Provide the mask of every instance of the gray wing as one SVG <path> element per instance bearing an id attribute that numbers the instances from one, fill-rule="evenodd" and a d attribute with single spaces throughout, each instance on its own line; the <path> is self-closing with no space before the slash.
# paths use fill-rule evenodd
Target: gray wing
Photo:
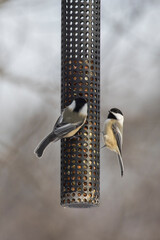
<path id="1" fill-rule="evenodd" d="M 55 130 L 53 130 L 56 135 L 60 138 L 61 138 L 66 135 L 70 132 L 74 130 L 83 124 L 83 121 L 81 121 L 74 123 L 69 123 L 63 122 L 63 111 L 61 115 L 62 116 L 60 116 L 55 124 L 54 129 Z"/>
<path id="2" fill-rule="evenodd" d="M 54 126 L 54 129 L 53 130 L 59 125 L 62 123 L 63 117 L 63 113 L 65 112 L 62 112 L 62 113 L 58 119 L 57 120 Z"/>
<path id="3" fill-rule="evenodd" d="M 121 172 L 121 176 L 123 176 L 124 171 L 124 167 L 122 157 L 122 140 L 123 142 L 122 137 L 122 135 L 117 125 L 115 124 L 113 124 L 112 127 L 112 129 L 116 139 L 119 151 L 118 155 L 117 153 L 118 157 L 118 158 L 120 166 Z"/>
<path id="4" fill-rule="evenodd" d="M 122 141 L 122 135 L 119 129 L 116 124 L 113 124 L 112 127 L 113 132 L 115 136 L 119 150 L 119 151 L 122 157 L 122 143 L 123 139 Z"/>
<path id="5" fill-rule="evenodd" d="M 76 123 L 63 123 L 59 124 L 56 128 L 55 126 L 54 133 L 60 137 L 62 137 L 66 135 L 70 132 L 74 130 L 83 124 L 81 123 L 83 122 L 80 122 Z"/>

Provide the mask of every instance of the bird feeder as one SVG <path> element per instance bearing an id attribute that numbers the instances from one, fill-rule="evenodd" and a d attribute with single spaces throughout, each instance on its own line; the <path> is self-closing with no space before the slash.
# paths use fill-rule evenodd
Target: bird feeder
<path id="1" fill-rule="evenodd" d="M 88 114 L 86 122 L 76 135 L 76 137 L 63 139 L 61 141 L 61 205 L 65 207 L 87 208 L 99 205 L 100 193 L 100 111 L 100 0 L 62 0 L 61 21 L 61 110 L 62 110 L 71 103 L 74 98 L 81 97 L 87 100 L 88 106 Z"/>

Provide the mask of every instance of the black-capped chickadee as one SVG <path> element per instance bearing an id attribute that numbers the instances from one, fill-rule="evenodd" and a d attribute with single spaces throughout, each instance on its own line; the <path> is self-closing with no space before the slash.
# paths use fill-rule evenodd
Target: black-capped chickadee
<path id="1" fill-rule="evenodd" d="M 111 108 L 109 112 L 108 117 L 104 123 L 103 134 L 104 141 L 105 145 L 102 147 L 106 147 L 105 146 L 111 150 L 117 153 L 119 162 L 120 164 L 121 172 L 121 176 L 123 176 L 124 168 L 122 157 L 122 151 L 123 133 L 123 126 L 124 118 L 122 113 L 119 109 L 115 108 Z"/>
<path id="2" fill-rule="evenodd" d="M 46 137 L 45 137 L 35 150 L 35 154 L 39 157 L 41 157 L 45 148 L 46 148 L 49 143 L 58 141 L 59 139 L 71 137 L 75 135 L 78 131 L 84 124 L 86 120 L 87 116 L 87 103 L 85 99 L 81 98 L 76 98 L 76 99 L 72 101 L 72 103 L 63 110 L 62 113 L 55 124 L 55 125 L 52 132 Z"/>

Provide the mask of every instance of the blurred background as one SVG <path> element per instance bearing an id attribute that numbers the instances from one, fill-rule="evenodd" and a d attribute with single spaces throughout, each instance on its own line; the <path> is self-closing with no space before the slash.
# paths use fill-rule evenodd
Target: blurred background
<path id="1" fill-rule="evenodd" d="M 66 239 L 107 240 L 160 240 L 160 189 L 158 185 L 160 180 L 160 30 L 160 0 L 146 0 L 142 1 L 136 0 L 101 0 L 101 128 L 107 116 L 107 111 L 112 107 L 117 107 L 121 109 L 125 117 L 123 155 L 125 167 L 125 173 L 123 178 L 120 177 L 119 165 L 115 154 L 103 148 L 101 152 L 101 207 L 88 209 L 65 209 L 60 206 L 60 143 L 58 142 L 49 146 L 42 159 L 38 160 L 33 153 L 35 148 L 39 142 L 52 128 L 60 112 L 61 28 L 61 0 L 0 0 L 0 136 L 0 240 L 40 240 L 44 239 L 49 240 Z"/>

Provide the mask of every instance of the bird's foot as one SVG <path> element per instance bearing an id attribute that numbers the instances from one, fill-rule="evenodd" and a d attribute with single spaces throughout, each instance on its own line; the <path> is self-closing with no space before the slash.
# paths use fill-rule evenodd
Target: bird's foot
<path id="1" fill-rule="evenodd" d="M 105 145 L 100 148 L 102 149 L 106 147 L 107 146 Z"/>

